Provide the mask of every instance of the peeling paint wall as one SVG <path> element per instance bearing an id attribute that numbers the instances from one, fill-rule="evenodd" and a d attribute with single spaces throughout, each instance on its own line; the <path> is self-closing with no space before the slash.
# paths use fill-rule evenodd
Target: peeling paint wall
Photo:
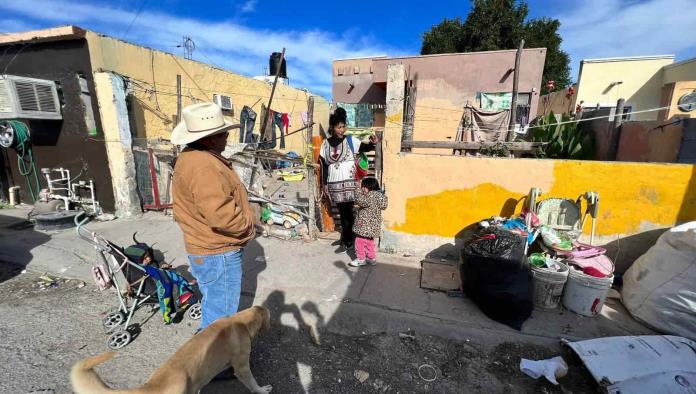
<path id="1" fill-rule="evenodd" d="M 117 216 L 127 218 L 141 214 L 141 202 L 136 188 L 135 167 L 132 149 L 132 141 L 127 110 L 124 83 L 121 77 L 110 73 L 99 72 L 94 74 L 94 82 L 99 104 L 99 110 L 110 171 L 112 175 L 112 183 L 115 200 L 115 212 Z"/>
<path id="2" fill-rule="evenodd" d="M 234 107 L 234 113 L 227 117 L 234 123 L 239 123 L 239 117 L 244 104 L 250 107 L 258 114 L 254 132 L 258 134 L 261 122 L 261 104 L 267 104 L 271 89 L 270 84 L 223 70 L 200 62 L 184 59 L 171 54 L 135 45 L 91 32 L 87 32 L 91 61 L 93 70 L 111 71 L 146 82 L 134 87 L 135 99 L 130 102 L 131 121 L 136 138 L 151 138 L 160 137 L 168 139 L 174 126 L 177 106 L 176 87 L 176 75 L 181 74 L 183 102 L 184 107 L 193 103 L 213 100 L 213 94 L 221 94 L 231 96 Z M 277 85 L 272 106 L 272 110 L 291 114 L 291 131 L 302 127 L 301 113 L 307 112 L 307 100 L 310 93 L 284 85 Z M 317 124 L 314 129 L 315 134 L 328 129 L 329 104 L 323 97 L 315 96 L 314 120 Z M 302 152 L 306 140 L 303 133 L 298 133 L 286 138 L 286 150 L 291 151 Z M 233 130 L 230 135 L 230 142 L 239 142 L 239 130 Z M 146 91 L 154 88 L 158 93 Z"/>
<path id="3" fill-rule="evenodd" d="M 658 227 L 673 225 L 679 221 L 696 218 L 696 190 L 688 188 L 694 172 L 694 166 L 680 165 L 521 159 L 493 159 L 441 156 L 403 155 L 398 158 L 397 170 L 408 169 L 408 179 L 419 179 L 423 182 L 390 183 L 390 208 L 386 214 L 387 228 L 413 234 L 426 234 L 452 237 L 466 227 L 492 215 L 508 216 L 520 212 L 523 205 L 522 200 L 532 187 L 540 187 L 546 196 L 575 198 L 589 190 L 600 194 L 600 215 L 596 230 L 597 235 L 632 234 L 641 231 L 646 225 Z"/>

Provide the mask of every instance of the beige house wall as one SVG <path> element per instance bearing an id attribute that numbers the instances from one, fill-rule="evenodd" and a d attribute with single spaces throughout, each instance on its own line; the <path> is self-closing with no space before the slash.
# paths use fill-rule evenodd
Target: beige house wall
<path id="1" fill-rule="evenodd" d="M 232 99 L 235 112 L 227 119 L 239 124 L 239 117 L 242 107 L 246 105 L 252 108 L 257 114 L 255 133 L 259 132 L 261 121 L 261 104 L 267 104 L 271 89 L 270 84 L 237 74 L 199 62 L 182 58 L 168 53 L 139 46 L 89 31 L 85 35 L 88 41 L 92 66 L 94 71 L 111 71 L 128 77 L 134 80 L 132 86 L 135 98 L 130 109 L 136 138 L 141 139 L 163 138 L 168 140 L 174 127 L 177 108 L 176 83 L 176 76 L 181 74 L 182 84 L 183 107 L 198 102 L 213 101 L 213 94 L 229 95 Z M 311 93 L 285 85 L 277 85 L 272 106 L 274 111 L 290 114 L 291 120 L 290 132 L 302 127 L 301 114 L 307 111 L 307 100 Z M 316 123 L 314 130 L 315 134 L 328 128 L 329 103 L 323 97 L 315 96 L 314 119 Z M 297 133 L 286 138 L 286 151 L 304 152 L 306 137 L 304 133 Z M 230 143 L 239 142 L 239 130 L 232 130 L 230 137 Z"/>
<path id="2" fill-rule="evenodd" d="M 619 98 L 625 98 L 627 106 L 631 106 L 632 111 L 639 111 L 659 107 L 660 105 L 663 82 L 662 68 L 674 62 L 674 56 L 654 56 L 656 57 L 582 60 L 579 75 L 576 103 L 583 101 L 583 107 L 592 108 L 598 105 L 604 107 L 615 107 Z M 631 115 L 631 120 L 657 120 L 658 111 Z"/>
<path id="3" fill-rule="evenodd" d="M 673 64 L 664 67 L 663 72 L 663 84 L 668 84 L 681 81 L 696 81 L 696 58 L 695 58 Z"/>

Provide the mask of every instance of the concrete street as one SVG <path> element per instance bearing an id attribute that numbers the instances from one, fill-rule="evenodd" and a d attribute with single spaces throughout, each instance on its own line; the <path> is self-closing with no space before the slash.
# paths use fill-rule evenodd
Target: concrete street
<path id="1" fill-rule="evenodd" d="M 252 369 L 261 384 L 274 384 L 274 392 L 286 393 L 387 392 L 595 392 L 597 386 L 582 366 L 559 345 L 559 338 L 580 339 L 619 335 L 647 334 L 651 331 L 633 320 L 616 299 L 609 299 L 600 316 L 587 319 L 566 311 L 535 311 L 520 333 L 486 318 L 470 300 L 419 289 L 420 259 L 381 254 L 378 266 L 358 269 L 346 266 L 351 258 L 324 239 L 309 243 L 257 237 L 245 251 L 242 307 L 260 303 L 271 308 L 274 318 L 274 329 L 255 344 Z M 117 297 L 109 291 L 99 292 L 91 281 L 90 268 L 96 254 L 89 243 L 77 238 L 72 230 L 44 234 L 23 225 L 26 209 L 0 210 L 0 261 L 2 265 L 0 311 L 0 330 L 3 334 L 2 353 L 7 367 L 0 374 L 0 392 L 69 392 L 68 368 L 80 358 L 106 351 L 106 336 L 100 322 L 104 312 L 116 305 Z M 139 335 L 110 362 L 97 369 L 108 384 L 121 388 L 138 386 L 193 333 L 197 323 L 186 319 L 170 328 L 162 325 L 159 314 L 150 315 L 145 307 L 135 317 L 141 325 Z M 137 230 L 139 240 L 152 244 L 181 272 L 186 272 L 186 259 L 181 234 L 171 218 L 160 213 L 150 213 L 139 219 L 87 224 L 88 228 L 125 247 L 132 243 L 131 236 Z M 536 381 L 519 372 L 519 357 L 539 359 L 562 354 L 572 367 L 569 374 L 556 387 L 543 380 Z M 237 381 L 213 382 L 204 392 L 245 392 Z M 44 271 L 62 278 L 58 287 L 42 290 L 35 285 Z M 322 341 L 319 346 L 313 344 L 308 331 L 315 325 Z M 353 376 L 357 369 L 370 373 L 362 384 Z"/>

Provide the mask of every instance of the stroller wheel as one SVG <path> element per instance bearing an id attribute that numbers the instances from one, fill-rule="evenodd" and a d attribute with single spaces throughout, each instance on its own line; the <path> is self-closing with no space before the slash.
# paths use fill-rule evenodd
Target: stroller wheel
<path id="1" fill-rule="evenodd" d="M 109 313 L 103 320 L 104 327 L 110 330 L 114 328 L 119 326 L 125 322 L 125 315 L 120 311 L 118 311 Z"/>
<path id="2" fill-rule="evenodd" d="M 187 312 L 188 317 L 193 320 L 197 320 L 201 319 L 202 315 L 201 305 L 200 302 L 190 306 Z"/>
<path id="3" fill-rule="evenodd" d="M 107 343 L 108 347 L 113 350 L 117 350 L 122 348 L 129 344 L 132 338 L 131 333 L 125 329 L 120 331 L 116 332 L 109 337 Z"/>

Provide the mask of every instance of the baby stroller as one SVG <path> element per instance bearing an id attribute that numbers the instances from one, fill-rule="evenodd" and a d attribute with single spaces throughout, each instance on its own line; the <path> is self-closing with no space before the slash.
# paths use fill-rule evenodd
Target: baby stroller
<path id="1" fill-rule="evenodd" d="M 76 231 L 79 237 L 91 243 L 94 247 L 99 258 L 93 269 L 93 277 L 100 290 L 104 290 L 114 287 L 118 298 L 118 305 L 108 311 L 102 322 L 109 335 L 107 346 L 111 349 L 115 350 L 123 348 L 133 340 L 131 321 L 136 310 L 145 305 L 154 305 L 158 303 L 157 294 L 157 287 L 153 280 L 146 272 L 144 268 L 136 263 L 125 253 L 124 249 L 111 242 L 94 232 L 86 230 L 83 226 L 84 222 L 78 223 Z M 192 293 L 184 293 L 176 300 L 177 308 L 189 304 L 186 314 L 191 320 L 197 320 L 201 318 L 201 303 L 196 301 Z M 123 276 L 121 281 L 116 277 L 119 273 Z M 124 291 L 122 283 L 125 283 L 128 290 Z"/>

